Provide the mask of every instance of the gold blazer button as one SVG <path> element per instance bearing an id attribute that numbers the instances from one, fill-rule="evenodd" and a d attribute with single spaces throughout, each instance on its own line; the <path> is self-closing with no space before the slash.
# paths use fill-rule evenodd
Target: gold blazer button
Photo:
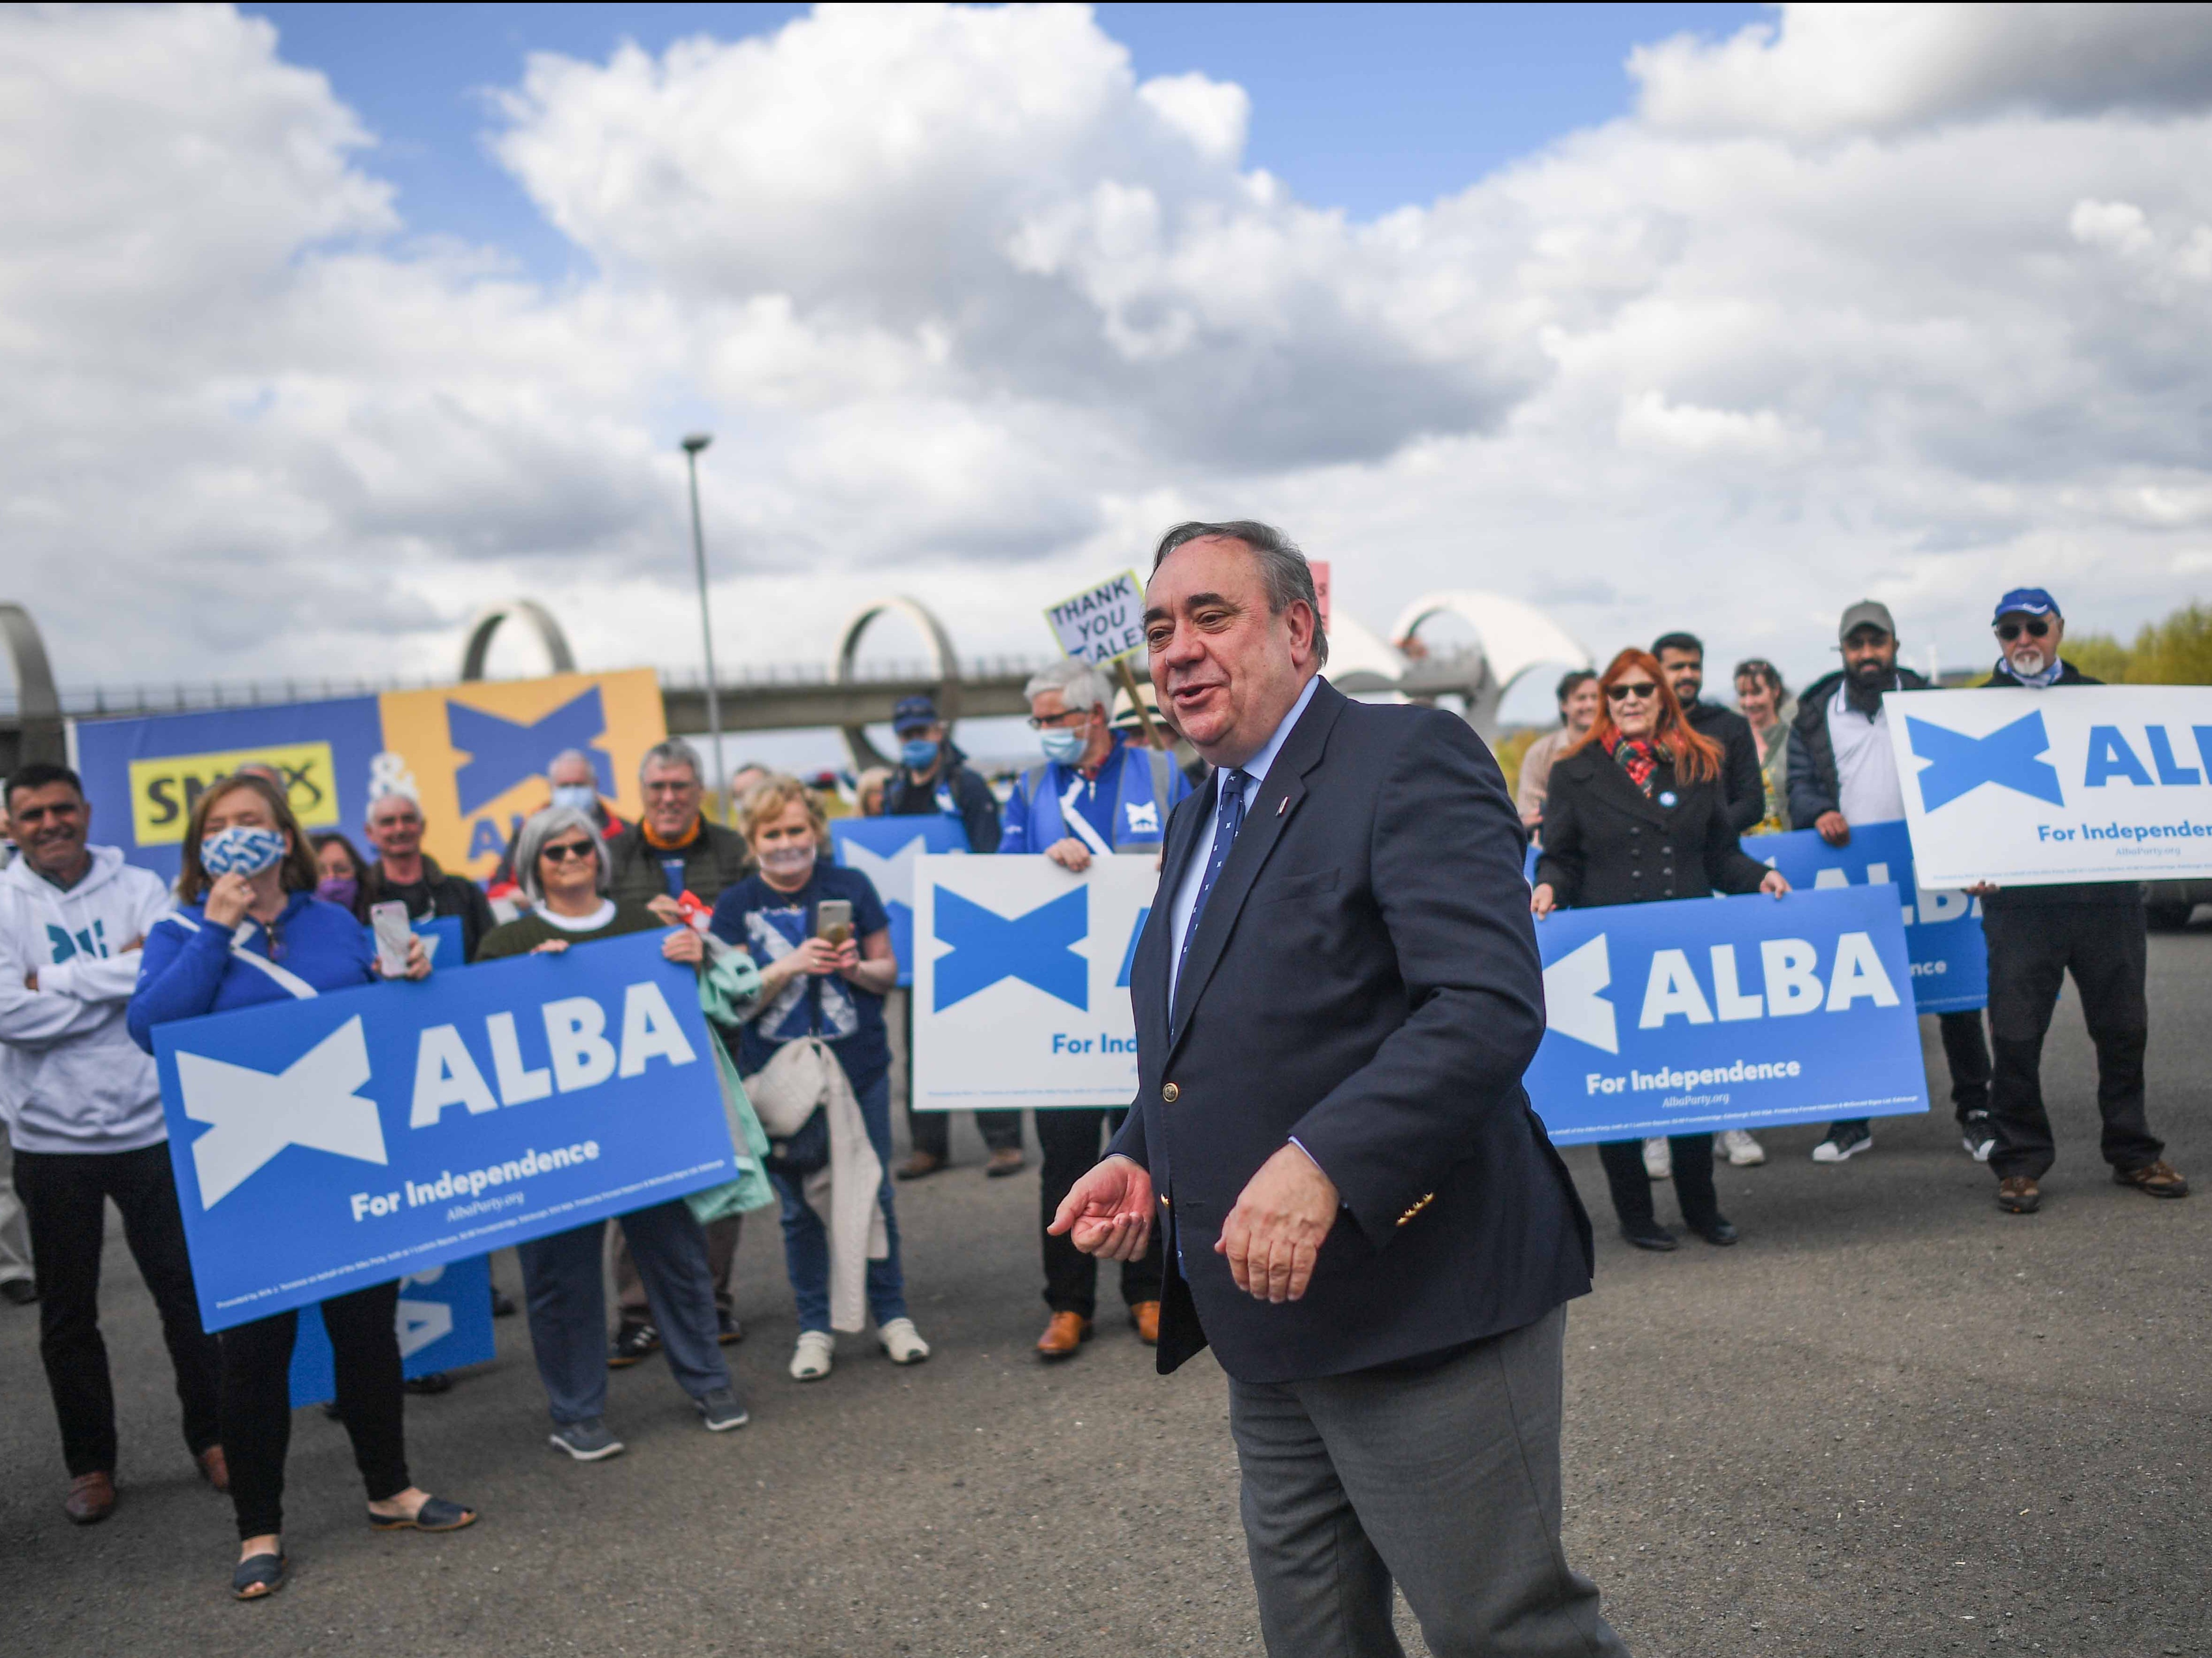
<path id="1" fill-rule="evenodd" d="M 1170 1104 L 1176 1102 L 1180 1096 L 1179 1087 L 1170 1081 L 1163 1084 L 1161 1090 L 1161 1096 L 1164 1102 Z"/>

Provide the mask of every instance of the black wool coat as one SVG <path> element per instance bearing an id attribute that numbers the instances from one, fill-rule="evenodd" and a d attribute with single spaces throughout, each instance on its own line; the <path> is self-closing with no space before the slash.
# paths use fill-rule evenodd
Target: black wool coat
<path id="1" fill-rule="evenodd" d="M 1717 780 L 1680 783 L 1671 765 L 1662 762 L 1655 774 L 1653 795 L 1647 799 L 1612 756 L 1593 743 L 1555 762 L 1547 803 L 1536 884 L 1548 884 L 1562 906 L 1591 907 L 1753 892 L 1768 872 L 1765 866 L 1745 854 L 1729 818 Z"/>

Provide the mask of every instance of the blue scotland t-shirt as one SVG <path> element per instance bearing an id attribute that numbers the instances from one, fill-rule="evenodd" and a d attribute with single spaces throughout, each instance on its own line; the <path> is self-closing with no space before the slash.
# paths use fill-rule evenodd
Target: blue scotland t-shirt
<path id="1" fill-rule="evenodd" d="M 740 1028 L 738 1062 L 742 1073 L 750 1075 L 763 1068 L 781 1044 L 811 1034 L 830 1044 L 856 1092 L 889 1073 L 890 1057 L 882 998 L 835 975 L 798 975 L 786 984 L 770 1005 Z M 749 950 L 760 967 L 788 955 L 813 933 L 817 904 L 824 899 L 850 902 L 856 938 L 889 928 L 889 915 L 867 876 L 860 871 L 818 861 L 807 885 L 795 893 L 780 893 L 757 873 L 721 893 L 714 908 L 709 926 L 715 937 Z"/>

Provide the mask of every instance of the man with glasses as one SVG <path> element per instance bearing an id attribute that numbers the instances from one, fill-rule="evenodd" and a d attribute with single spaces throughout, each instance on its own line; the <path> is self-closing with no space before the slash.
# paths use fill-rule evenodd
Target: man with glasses
<path id="1" fill-rule="evenodd" d="M 2139 884 L 2128 880 L 2005 888 L 1979 886 L 1989 960 L 1990 1026 L 1996 1059 L 1992 1100 L 1996 1143 L 1989 1160 L 1999 1180 L 1998 1205 L 2009 1213 L 2034 1213 L 2040 1206 L 2039 1180 L 2055 1160 L 2055 1145 L 2039 1084 L 2040 1051 L 2065 975 L 2071 973 L 2097 1057 L 2102 1152 L 2118 1183 L 2159 1198 L 2185 1198 L 2188 1183 L 2162 1157 L 2164 1145 L 2148 1128 L 2143 1065 L 2148 1034 L 2146 916 Z M 2033 690 L 2101 683 L 2062 659 L 2064 620 L 2053 598 L 2041 588 L 2017 588 L 2002 596 L 1992 624 L 2002 652 L 1987 686 Z"/>
<path id="2" fill-rule="evenodd" d="M 1799 828 L 1813 827 L 1830 846 L 1848 845 L 1852 824 L 1900 820 L 1906 815 L 1882 698 L 1887 691 L 1929 689 L 1926 678 L 1899 665 L 1897 628 L 1886 605 L 1868 598 L 1846 608 L 1838 629 L 1844 668 L 1813 683 L 1802 695 L 1790 736 L 1788 774 L 1790 821 Z M 1978 1161 L 1988 1161 L 1995 1135 L 1990 1112 L 1991 1062 L 1978 1011 L 1937 1015 L 1952 1085 L 1952 1097 L 1964 1149 Z M 1869 1121 L 1863 1119 L 1835 1121 L 1811 1153 L 1814 1162 L 1843 1163 L 1874 1145 Z"/>
<path id="3" fill-rule="evenodd" d="M 612 897 L 618 902 L 641 904 L 670 925 L 690 923 L 702 929 L 721 891 L 744 879 L 754 868 L 750 849 L 743 834 L 705 817 L 702 761 L 695 749 L 681 738 L 670 738 L 649 749 L 640 764 L 640 789 L 645 809 L 640 821 L 615 837 L 610 848 Z M 634 1365 L 659 1349 L 662 1339 L 652 1322 L 647 1291 L 632 1259 L 626 1237 L 619 1235 L 614 1264 L 620 1319 L 609 1363 L 614 1369 Z M 718 1321 L 718 1339 L 724 1345 L 742 1339 L 744 1328 L 734 1313 L 732 1279 L 743 1218 L 734 1215 L 707 1224 L 705 1230 Z"/>
<path id="4" fill-rule="evenodd" d="M 1158 857 L 1169 815 L 1192 788 L 1169 753 L 1136 748 L 1109 723 L 1113 693 L 1099 669 L 1070 658 L 1033 675 L 1024 689 L 1046 759 L 1019 778 L 1005 809 L 1001 853 L 1041 853 L 1072 872 L 1082 873 L 1096 857 L 1127 853 Z M 1103 1136 L 1118 1133 L 1127 1113 L 1100 1108 L 1058 1108 L 1036 1112 L 1037 1135 L 1042 1154 L 1040 1229 L 1048 1226 L 1069 1189 L 1099 1158 Z M 1097 1262 L 1066 1237 L 1042 1234 L 1048 1325 L 1035 1347 L 1041 1358 L 1053 1362 L 1074 1357 L 1091 1334 L 1096 1312 Z M 1133 1325 L 1146 1345 L 1157 1345 L 1162 1268 L 1157 1234 L 1147 1253 L 1122 1265 L 1121 1289 Z"/>

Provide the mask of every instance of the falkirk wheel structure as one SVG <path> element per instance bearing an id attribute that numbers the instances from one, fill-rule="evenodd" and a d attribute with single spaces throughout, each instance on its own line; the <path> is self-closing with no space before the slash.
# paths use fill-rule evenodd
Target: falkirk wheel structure
<path id="1" fill-rule="evenodd" d="M 726 678 L 717 689 L 725 732 L 830 727 L 840 731 L 855 768 L 891 763 L 869 738 L 867 727 L 886 722 L 897 699 L 915 693 L 932 695 L 949 725 L 963 718 L 1025 715 L 1022 688 L 1042 659 L 961 659 L 945 624 L 920 600 L 895 595 L 861 606 L 841 630 L 833 658 L 825 664 L 761 665 Z M 1455 703 L 1476 731 L 1494 740 L 1502 702 L 1517 680 L 1539 667 L 1589 666 L 1589 653 L 1542 612 L 1516 598 L 1474 590 L 1431 593 L 1403 610 L 1385 637 L 1345 612 L 1331 616 L 1329 677 L 1342 689 L 1362 699 Z M 22 604 L 0 602 L 0 630 L 13 665 L 14 699 L 0 705 L 0 774 L 31 761 L 64 758 L 67 749 L 65 718 L 129 715 L 313 699 L 369 687 L 328 688 L 296 681 L 235 685 L 141 687 L 106 683 L 64 694 L 58 687 L 35 620 Z M 459 667 L 461 681 L 483 679 L 495 636 L 512 623 L 535 638 L 553 672 L 574 671 L 575 656 L 556 616 L 538 601 L 520 598 L 482 610 L 465 630 Z M 668 731 L 687 736 L 708 730 L 704 683 L 663 672 L 663 695 Z M 887 618 L 903 623 L 921 637 L 926 660 L 887 666 L 862 661 L 861 647 L 873 628 Z M 1422 630 L 1448 622 L 1451 636 L 1430 642 Z"/>

